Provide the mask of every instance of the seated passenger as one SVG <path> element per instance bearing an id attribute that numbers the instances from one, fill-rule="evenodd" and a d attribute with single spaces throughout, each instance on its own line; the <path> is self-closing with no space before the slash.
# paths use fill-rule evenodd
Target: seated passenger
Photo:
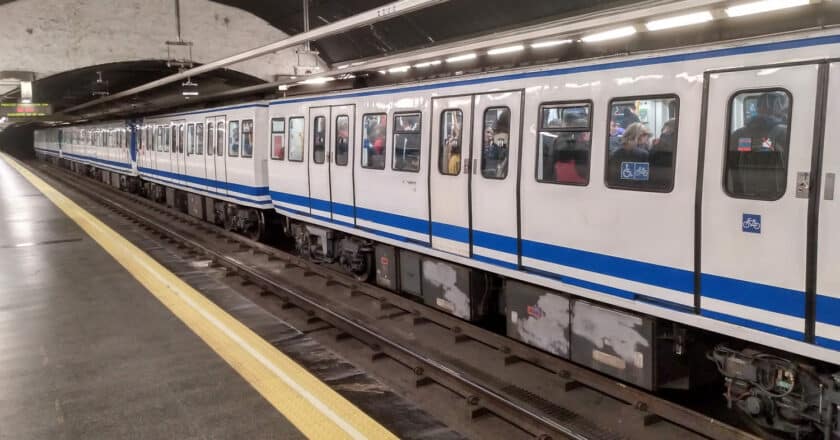
<path id="1" fill-rule="evenodd" d="M 759 96 L 756 106 L 756 114 L 742 127 L 733 132 L 729 141 L 729 151 L 747 152 L 770 151 L 784 151 L 787 147 L 787 124 L 783 117 L 778 115 L 785 112 L 781 93 L 765 93 Z"/>
<path id="2" fill-rule="evenodd" d="M 615 119 L 610 121 L 609 153 L 611 154 L 621 148 L 621 137 L 625 130 L 618 123 Z"/>
<path id="3" fill-rule="evenodd" d="M 588 180 L 584 177 L 587 173 L 586 166 L 588 162 L 588 145 L 587 147 L 588 139 L 584 139 L 584 135 L 588 135 L 588 133 L 564 133 L 555 139 L 553 147 L 555 161 L 553 166 L 554 170 L 554 180 L 559 183 L 578 184 L 585 184 Z M 564 134 L 567 138 L 563 139 Z"/>

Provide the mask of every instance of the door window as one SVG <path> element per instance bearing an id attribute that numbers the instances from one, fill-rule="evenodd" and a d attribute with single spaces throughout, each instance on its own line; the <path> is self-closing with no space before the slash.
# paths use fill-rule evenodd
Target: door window
<path id="1" fill-rule="evenodd" d="M 195 154 L 195 126 L 192 124 L 187 124 L 187 155 L 191 155 Z"/>
<path id="2" fill-rule="evenodd" d="M 481 160 L 482 177 L 493 179 L 503 179 L 507 176 L 508 170 L 508 162 L 510 139 L 510 124 L 511 116 L 509 107 L 490 107 L 485 110 L 483 121 L 483 136 Z"/>
<path id="3" fill-rule="evenodd" d="M 204 154 L 204 123 L 197 123 L 195 127 L 195 154 L 202 155 Z"/>
<path id="4" fill-rule="evenodd" d="M 349 116 L 345 115 L 339 115 L 336 119 L 335 146 L 335 164 L 341 166 L 345 166 L 348 164 L 349 154 L 349 130 L 350 132 Z"/>
<path id="5" fill-rule="evenodd" d="M 212 157 L 215 153 L 215 149 L 214 147 L 215 141 L 215 124 L 212 122 L 207 122 L 207 155 Z"/>
<path id="6" fill-rule="evenodd" d="M 314 118 L 313 125 L 313 161 L 317 164 L 323 164 L 325 160 L 326 133 L 325 118 L 324 116 L 318 116 Z"/>
<path id="7" fill-rule="evenodd" d="M 441 125 L 439 143 L 440 144 L 438 169 L 441 174 L 448 175 L 457 175 L 461 173 L 462 150 L 462 134 L 463 114 L 461 110 L 447 110 L 441 113 Z"/>
<path id="8" fill-rule="evenodd" d="M 782 89 L 767 89 L 738 92 L 729 101 L 729 124 L 727 149 L 724 168 L 724 188 L 731 197 L 763 200 L 776 200 L 782 197 L 786 190 L 787 163 L 789 149 L 792 97 L 789 91 Z"/>
<path id="9" fill-rule="evenodd" d="M 225 141 L 224 122 L 218 121 L 216 127 L 216 152 L 217 156 L 223 156 L 225 145 Z"/>
<path id="10" fill-rule="evenodd" d="M 560 104 L 545 104 L 540 107 L 540 121 L 539 125 L 536 179 L 540 182 L 574 185 L 587 185 L 589 180 L 591 141 L 591 103 L 562 103 Z"/>

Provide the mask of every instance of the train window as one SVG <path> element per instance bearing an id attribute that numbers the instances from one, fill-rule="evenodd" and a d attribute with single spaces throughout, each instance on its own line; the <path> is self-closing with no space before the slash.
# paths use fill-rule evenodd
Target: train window
<path id="1" fill-rule="evenodd" d="M 657 97 L 620 98 L 611 101 L 607 142 L 607 161 L 605 181 L 608 187 L 641 191 L 670 192 L 673 188 L 675 159 L 677 144 L 679 108 L 678 96 L 673 95 Z"/>
<path id="2" fill-rule="evenodd" d="M 216 156 L 223 156 L 225 145 L 225 135 L 224 122 L 219 120 L 216 125 Z"/>
<path id="3" fill-rule="evenodd" d="M 316 116 L 313 121 L 313 161 L 317 164 L 323 164 L 325 160 L 326 132 L 325 116 Z"/>
<path id="4" fill-rule="evenodd" d="M 462 158 L 462 134 L 463 114 L 461 110 L 447 110 L 441 113 L 440 150 L 438 168 L 440 173 L 447 175 L 460 175 Z"/>
<path id="5" fill-rule="evenodd" d="M 170 152 L 170 149 L 171 135 L 173 132 L 173 130 L 165 127 L 163 127 L 163 132 L 165 137 L 164 146 L 164 151 L 166 152 Z"/>
<path id="6" fill-rule="evenodd" d="M 187 124 L 187 155 L 191 155 L 195 154 L 195 128 L 194 124 Z"/>
<path id="7" fill-rule="evenodd" d="M 207 155 L 212 157 L 215 153 L 215 149 L 214 147 L 215 141 L 215 124 L 212 122 L 207 122 Z"/>
<path id="8" fill-rule="evenodd" d="M 340 115 L 336 117 L 335 140 L 335 161 L 336 165 L 345 166 L 349 163 L 349 144 L 350 140 L 349 137 L 350 129 L 349 116 L 345 115 Z"/>
<path id="9" fill-rule="evenodd" d="M 729 100 L 729 121 L 727 153 L 725 159 L 724 188 L 731 197 L 764 200 L 776 200 L 782 197 L 786 190 L 787 162 L 789 149 L 792 96 L 789 91 L 782 89 L 740 91 Z"/>
<path id="10" fill-rule="evenodd" d="M 200 155 L 204 154 L 204 123 L 196 123 L 195 127 L 195 154 Z"/>
<path id="11" fill-rule="evenodd" d="M 301 117 L 296 117 L 294 118 L 289 118 L 288 160 L 300 162 L 303 161 L 304 155 L 304 132 L 305 120 Z"/>
<path id="12" fill-rule="evenodd" d="M 545 183 L 556 183 L 572 185 L 587 185 L 589 180 L 591 141 L 591 103 L 578 103 L 571 103 L 543 104 L 540 108 L 540 115 L 537 151 L 536 177 L 537 181 Z"/>
<path id="13" fill-rule="evenodd" d="M 396 114 L 394 117 L 392 169 L 400 171 L 407 171 L 416 172 L 420 170 L 421 142 L 421 113 L 408 113 L 406 114 Z"/>
<path id="14" fill-rule="evenodd" d="M 385 163 L 386 142 L 387 122 L 387 115 L 383 113 L 378 114 L 366 114 L 363 116 L 362 135 L 362 149 L 361 166 L 365 168 L 376 169 L 385 169 Z"/>
<path id="15" fill-rule="evenodd" d="M 235 157 L 239 155 L 240 137 L 240 130 L 239 121 L 228 121 L 228 157 Z"/>
<path id="16" fill-rule="evenodd" d="M 283 160 L 285 155 L 284 135 L 285 135 L 285 118 L 272 118 L 271 123 L 271 158 L 277 160 Z"/>
<path id="17" fill-rule="evenodd" d="M 481 168 L 483 177 L 493 179 L 502 179 L 506 178 L 508 171 L 508 162 L 510 135 L 510 109 L 507 107 L 490 107 L 485 110 L 483 121 L 483 139 L 481 159 Z"/>
<path id="18" fill-rule="evenodd" d="M 253 130 L 253 120 L 242 120 L 242 157 L 252 157 L 253 153 L 253 139 L 254 135 Z"/>

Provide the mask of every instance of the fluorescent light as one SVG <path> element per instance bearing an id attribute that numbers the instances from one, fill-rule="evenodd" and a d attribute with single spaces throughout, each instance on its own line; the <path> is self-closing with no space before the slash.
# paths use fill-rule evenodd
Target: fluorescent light
<path id="1" fill-rule="evenodd" d="M 532 43 L 531 47 L 536 49 L 552 47 L 560 45 L 572 43 L 572 39 L 564 39 L 562 40 L 549 40 Z"/>
<path id="2" fill-rule="evenodd" d="M 403 73 L 408 71 L 411 67 L 412 66 L 407 65 L 403 66 L 395 67 L 388 69 L 389 74 L 390 73 Z"/>
<path id="3" fill-rule="evenodd" d="M 381 70 L 378 71 L 378 72 L 383 75 L 387 74 L 387 71 Z"/>
<path id="4" fill-rule="evenodd" d="M 350 64 L 350 67 L 354 67 L 365 64 L 365 61 L 360 61 L 358 62 L 354 62 Z"/>
<path id="5" fill-rule="evenodd" d="M 282 85 L 278 85 L 278 90 L 281 91 L 287 91 L 289 88 L 289 86 L 284 84 L 280 84 Z"/>
<path id="6" fill-rule="evenodd" d="M 518 52 L 524 50 L 524 46 L 521 44 L 517 45 L 509 46 L 506 47 L 496 48 L 486 51 L 488 55 L 492 55 L 505 54 L 509 53 Z"/>
<path id="7" fill-rule="evenodd" d="M 636 30 L 634 26 L 626 26 L 624 27 L 618 28 L 589 35 L 582 37 L 581 41 L 589 43 L 598 42 L 629 36 L 635 34 Z"/>
<path id="8" fill-rule="evenodd" d="M 316 78 L 311 78 L 300 82 L 300 84 L 323 84 L 327 82 L 332 81 L 335 79 L 331 77 L 318 77 Z"/>
<path id="9" fill-rule="evenodd" d="M 702 11 L 683 15 L 668 17 L 647 22 L 646 26 L 649 31 L 655 31 L 679 27 L 697 24 L 712 21 L 714 16 L 708 11 Z"/>
<path id="10" fill-rule="evenodd" d="M 474 53 L 467 53 L 469 54 L 465 54 L 451 57 L 446 59 L 447 64 L 448 63 L 453 63 L 470 60 L 475 59 L 477 55 Z"/>
<path id="11" fill-rule="evenodd" d="M 335 69 L 340 70 L 345 69 L 351 66 L 349 65 L 351 64 L 343 64 L 345 65 L 340 65 Z"/>
<path id="12" fill-rule="evenodd" d="M 191 91 L 185 90 L 181 92 L 183 96 L 198 96 L 200 92 L 196 91 Z"/>
<path id="13" fill-rule="evenodd" d="M 762 0 L 764 1 L 759 1 L 742 4 L 730 7 L 725 9 L 726 14 L 730 17 L 737 17 L 772 11 L 805 5 L 809 3 L 809 0 Z"/>
<path id="14" fill-rule="evenodd" d="M 428 61 L 420 63 L 414 65 L 415 68 L 424 68 L 426 67 L 439 65 L 443 62 L 440 60 L 436 60 L 432 61 Z"/>

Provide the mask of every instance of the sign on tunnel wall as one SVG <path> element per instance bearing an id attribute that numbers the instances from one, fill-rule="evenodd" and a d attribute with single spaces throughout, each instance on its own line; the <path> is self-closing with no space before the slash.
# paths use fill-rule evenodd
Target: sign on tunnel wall
<path id="1" fill-rule="evenodd" d="M 50 104 L 44 103 L 0 103 L 0 117 L 5 116 L 11 119 L 37 117 L 44 116 L 52 114 L 52 108 Z"/>

